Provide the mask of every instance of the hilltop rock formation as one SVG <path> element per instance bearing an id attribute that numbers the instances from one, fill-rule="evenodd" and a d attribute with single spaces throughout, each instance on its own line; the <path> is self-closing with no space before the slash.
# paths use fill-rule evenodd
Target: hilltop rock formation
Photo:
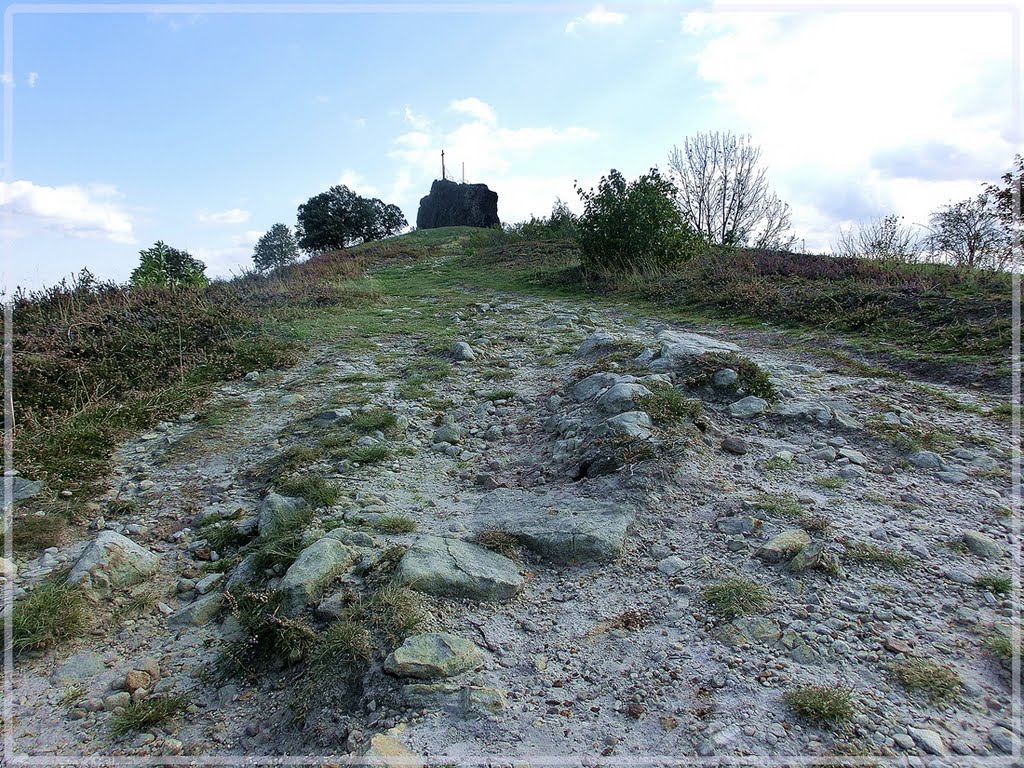
<path id="1" fill-rule="evenodd" d="M 430 193 L 421 199 L 416 224 L 418 229 L 427 229 L 451 226 L 465 226 L 487 228 L 500 225 L 497 211 L 498 195 L 483 184 L 461 184 L 446 180 L 434 180 Z"/>

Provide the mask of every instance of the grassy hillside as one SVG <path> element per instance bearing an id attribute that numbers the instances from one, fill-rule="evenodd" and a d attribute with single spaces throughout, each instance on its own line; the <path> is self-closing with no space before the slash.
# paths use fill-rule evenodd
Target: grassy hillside
<path id="1" fill-rule="evenodd" d="M 960 274 L 936 265 L 889 266 L 867 261 L 761 251 L 708 251 L 666 276 L 597 280 L 583 273 L 574 243 L 534 232 L 532 238 L 494 231 L 450 228 L 421 232 L 313 258 L 268 277 L 251 276 L 198 289 L 127 289 L 86 279 L 15 299 L 14 341 L 15 465 L 23 475 L 47 482 L 43 508 L 50 516 L 17 521 L 15 540 L 20 547 L 48 546 L 60 540 L 65 525 L 86 519 L 84 503 L 102 490 L 112 448 L 125 436 L 198 407 L 214 384 L 254 371 L 287 366 L 319 339 L 341 340 L 355 350 L 372 335 L 421 335 L 428 346 L 448 343 L 444 319 L 393 311 L 407 298 L 444 295 L 457 303 L 465 286 L 577 297 L 581 301 L 653 313 L 666 319 L 774 325 L 791 331 L 794 344 L 804 344 L 872 375 L 897 375 L 907 370 L 922 378 L 973 383 L 997 391 L 1009 390 L 1010 276 L 990 273 Z"/>

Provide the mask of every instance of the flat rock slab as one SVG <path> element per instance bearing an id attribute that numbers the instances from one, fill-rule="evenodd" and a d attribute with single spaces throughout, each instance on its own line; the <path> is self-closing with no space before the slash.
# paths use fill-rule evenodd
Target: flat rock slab
<path id="1" fill-rule="evenodd" d="M 124 536 L 113 531 L 106 530 L 101 532 L 86 548 L 68 575 L 67 581 L 102 594 L 108 593 L 115 589 L 132 586 L 143 581 L 159 568 L 159 557 Z"/>
<path id="2" fill-rule="evenodd" d="M 199 626 L 209 623 L 218 613 L 223 603 L 224 597 L 222 592 L 213 592 L 201 597 L 177 611 L 169 617 L 168 622 L 175 625 L 194 625 Z"/>
<path id="3" fill-rule="evenodd" d="M 694 358 L 706 353 L 716 353 L 739 352 L 740 348 L 736 345 L 696 333 L 663 330 L 655 337 L 660 345 L 660 352 L 647 364 L 651 371 L 664 372 L 685 368 Z"/>
<path id="4" fill-rule="evenodd" d="M 456 539 L 424 536 L 409 548 L 399 563 L 395 573 L 398 580 L 417 591 L 437 596 L 495 602 L 512 599 L 523 587 L 523 580 L 515 563 L 505 557 L 478 546 Z"/>
<path id="5" fill-rule="evenodd" d="M 538 494 L 518 489 L 497 489 L 485 496 L 478 508 L 472 525 L 480 530 L 495 528 L 503 530 L 514 536 L 528 549 L 544 559 L 563 564 L 613 560 L 622 555 L 626 534 L 635 517 L 635 511 L 626 505 L 553 492 Z"/>
<path id="6" fill-rule="evenodd" d="M 790 559 L 811 543 L 809 535 L 802 529 L 789 529 L 778 534 L 768 541 L 757 553 L 759 557 L 769 562 L 775 563 Z"/>
<path id="7" fill-rule="evenodd" d="M 446 633 L 427 633 L 409 637 L 384 660 L 384 671 L 399 677 L 411 677 L 423 679 L 454 676 L 473 669 L 483 662 L 483 655 L 474 643 L 464 638 Z"/>

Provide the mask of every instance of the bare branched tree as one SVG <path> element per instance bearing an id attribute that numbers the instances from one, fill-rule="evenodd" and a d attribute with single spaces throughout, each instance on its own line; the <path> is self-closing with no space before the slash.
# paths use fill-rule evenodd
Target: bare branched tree
<path id="1" fill-rule="evenodd" d="M 892 214 L 881 218 L 859 223 L 850 229 L 840 233 L 839 242 L 833 246 L 833 251 L 837 256 L 872 258 L 884 261 L 908 263 L 917 261 L 923 249 L 924 243 L 919 234 L 913 229 L 902 224 L 902 217 Z"/>
<path id="2" fill-rule="evenodd" d="M 1007 265 L 1011 257 L 1012 233 L 1002 222 L 996 208 L 996 201 L 986 192 L 973 199 L 969 199 L 941 208 L 930 215 L 931 234 L 928 239 L 928 244 L 934 255 L 959 267 L 973 268 L 982 267 L 1001 269 Z"/>
<path id="3" fill-rule="evenodd" d="M 761 248 L 790 249 L 797 239 L 790 231 L 791 222 L 790 207 L 769 189 L 765 169 L 759 167 L 761 149 L 751 144 L 750 136 L 736 136 L 729 132 L 712 132 L 685 138 L 682 149 L 674 147 L 668 159 L 673 180 L 677 188 L 677 203 L 687 223 L 710 244 Z"/>

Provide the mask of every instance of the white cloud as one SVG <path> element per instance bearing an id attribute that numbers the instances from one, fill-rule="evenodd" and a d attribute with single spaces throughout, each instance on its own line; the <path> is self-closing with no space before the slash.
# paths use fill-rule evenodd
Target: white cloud
<path id="1" fill-rule="evenodd" d="M 449 109 L 465 117 L 449 129 L 438 127 L 404 133 L 395 138 L 389 156 L 402 162 L 387 201 L 402 205 L 411 222 L 415 220 L 416 204 L 429 185 L 428 181 L 440 177 L 440 151 L 444 149 L 449 178 L 461 179 L 461 164 L 465 161 L 467 182 L 483 181 L 499 194 L 499 217 L 504 221 L 519 221 L 534 215 L 548 215 L 556 198 L 560 197 L 571 204 L 576 198 L 573 187 L 574 177 L 567 175 L 564 168 L 553 166 L 551 175 L 532 175 L 523 168 L 538 163 L 538 154 L 547 149 L 568 147 L 598 139 L 596 131 L 580 126 L 503 127 L 493 109 L 480 99 L 470 97 L 451 102 Z M 458 103 L 462 109 L 452 109 Z"/>
<path id="2" fill-rule="evenodd" d="M 406 106 L 404 110 L 404 119 L 414 130 L 419 131 L 427 130 L 431 124 L 430 120 L 425 116 L 414 112 L 410 107 Z"/>
<path id="3" fill-rule="evenodd" d="M 823 12 L 811 10 L 787 15 L 769 11 L 739 12 L 720 2 L 711 12 L 692 12 L 682 18 L 683 33 L 702 37 L 702 46 L 695 58 L 699 76 L 711 86 L 712 102 L 724 119 L 716 126 L 751 133 L 769 167 L 769 176 L 781 196 L 794 204 L 796 229 L 825 231 L 842 221 L 842 211 L 829 209 L 829 201 L 814 198 L 805 181 L 827 179 L 835 189 L 848 184 L 877 210 L 888 209 L 919 221 L 951 195 L 976 194 L 982 181 L 996 179 L 1015 153 L 1011 133 L 1010 33 L 1005 19 L 993 13 L 945 12 L 933 5 L 920 11 Z M 972 182 L 963 178 L 965 168 L 981 174 L 987 167 L 990 173 Z M 957 168 L 939 169 L 936 164 L 955 161 Z"/>
<path id="4" fill-rule="evenodd" d="M 198 221 L 205 224 L 213 224 L 230 225 L 243 223 L 249 220 L 251 215 L 250 212 L 242 209 L 235 208 L 219 212 L 200 211 L 197 215 Z"/>
<path id="5" fill-rule="evenodd" d="M 459 164 L 465 162 L 472 175 L 477 178 L 490 174 L 506 174 L 511 168 L 516 154 L 548 146 L 594 140 L 599 134 L 587 128 L 576 126 L 558 128 L 551 126 L 539 127 L 509 128 L 499 127 L 497 117 L 487 105 L 478 99 L 471 99 L 490 110 L 492 119 L 486 121 L 475 119 L 463 123 L 449 131 L 440 130 L 408 132 L 397 137 L 390 155 L 401 160 L 411 169 L 416 169 L 419 173 L 440 175 L 440 152 L 444 148 L 448 169 L 457 177 Z"/>
<path id="6" fill-rule="evenodd" d="M 29 72 L 26 77 L 26 83 L 29 88 L 34 88 L 36 85 L 39 77 L 38 73 L 34 72 Z"/>
<path id="7" fill-rule="evenodd" d="M 577 30 L 581 25 L 604 26 L 622 25 L 626 19 L 626 14 L 607 10 L 603 5 L 597 5 L 586 14 L 570 21 L 565 28 L 565 34 L 570 35 L 578 34 Z"/>
<path id="8" fill-rule="evenodd" d="M 0 84 L 6 85 L 11 84 L 15 81 L 13 77 L 10 73 L 0 73 Z"/>
<path id="9" fill-rule="evenodd" d="M 362 175 L 355 171 L 347 168 L 341 175 L 336 183 L 342 185 L 346 186 L 351 190 L 364 197 L 372 197 L 377 196 L 378 192 L 377 187 L 369 183 Z"/>
<path id="10" fill-rule="evenodd" d="M 468 97 L 468 98 L 452 101 L 449 107 L 450 110 L 468 115 L 477 119 L 488 123 L 492 123 L 496 122 L 496 115 L 494 109 L 489 105 L 476 97 Z"/>
<path id="11" fill-rule="evenodd" d="M 105 239 L 113 242 L 131 244 L 135 242 L 132 217 L 116 203 L 118 197 L 116 189 L 109 185 L 99 184 L 87 186 L 74 185 L 54 186 L 39 185 L 27 180 L 21 180 L 8 183 L 0 182 L 0 209 L 9 214 L 10 233 L 23 236 L 29 236 L 40 229 L 82 239 Z"/>

